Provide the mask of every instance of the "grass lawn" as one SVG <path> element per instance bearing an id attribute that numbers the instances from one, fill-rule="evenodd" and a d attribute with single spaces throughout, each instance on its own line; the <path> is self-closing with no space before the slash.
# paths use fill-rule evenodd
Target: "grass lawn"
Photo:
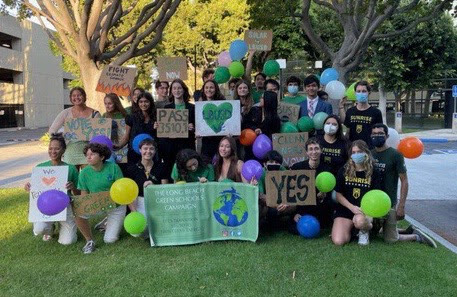
<path id="1" fill-rule="evenodd" d="M 263 296 L 455 296 L 457 291 L 457 256 L 440 245 L 437 250 L 418 243 L 385 244 L 379 239 L 374 239 L 368 247 L 361 247 L 354 243 L 341 247 L 333 246 L 326 233 L 318 239 L 309 240 L 283 233 L 260 237 L 257 243 L 243 242 L 214 242 L 189 246 L 154 248 L 149 247 L 147 242 L 124 234 L 118 243 L 111 245 L 102 244 L 101 234 L 97 234 L 98 250 L 93 254 L 84 256 L 80 250 L 84 244 L 82 239 L 72 246 L 60 246 L 55 239 L 50 242 L 42 242 L 41 238 L 33 237 L 31 227 L 27 221 L 28 195 L 21 189 L 1 189 L 0 194 L 0 296 Z"/>

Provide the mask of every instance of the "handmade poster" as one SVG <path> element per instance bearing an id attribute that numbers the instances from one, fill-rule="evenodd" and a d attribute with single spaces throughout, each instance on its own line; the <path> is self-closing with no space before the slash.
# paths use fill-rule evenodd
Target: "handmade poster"
<path id="1" fill-rule="evenodd" d="M 151 246 L 164 246 L 192 244 L 209 241 L 222 240 L 245 240 L 255 242 L 258 236 L 258 187 L 241 183 L 227 183 L 209 182 L 207 183 L 190 183 L 178 185 L 166 185 L 150 186 L 145 189 L 145 205 Z"/>
<path id="2" fill-rule="evenodd" d="M 157 57 L 157 66 L 159 74 L 159 81 L 172 81 L 176 79 L 187 80 L 187 62 L 185 57 Z"/>
<path id="3" fill-rule="evenodd" d="M 248 50 L 253 51 L 271 51 L 272 44 L 273 34 L 272 30 L 247 30 L 245 33 L 244 37 L 244 41 L 246 42 L 248 46 Z"/>
<path id="4" fill-rule="evenodd" d="M 196 135 L 201 136 L 212 136 L 235 135 L 240 135 L 241 131 L 240 108 L 240 100 L 220 100 L 218 101 L 199 101 L 195 103 L 196 131 Z"/>
<path id="5" fill-rule="evenodd" d="M 76 118 L 74 119 L 69 119 L 65 120 L 64 131 L 64 137 L 67 142 L 84 141 L 89 141 L 95 136 L 100 135 L 104 135 L 108 137 L 111 137 L 112 120 L 108 118 Z"/>
<path id="6" fill-rule="evenodd" d="M 126 126 L 125 119 L 114 119 L 116 120 L 112 120 L 111 141 L 112 139 L 113 144 L 117 145 L 122 139 L 126 132 Z M 128 144 L 124 146 L 124 147 L 118 150 L 113 151 L 114 157 L 116 163 L 127 163 Z"/>
<path id="7" fill-rule="evenodd" d="M 290 205 L 316 205 L 315 176 L 315 170 L 287 170 L 285 171 L 268 171 L 265 178 L 267 198 L 267 206 L 271 207 L 275 207 L 280 204 L 283 203 Z"/>
<path id="8" fill-rule="evenodd" d="M 293 123 L 297 123 L 298 119 L 299 119 L 300 107 L 299 105 L 280 102 L 278 106 L 278 115 L 282 122 L 287 122 L 289 121 Z"/>
<path id="9" fill-rule="evenodd" d="M 41 193 L 50 190 L 58 190 L 67 193 L 67 190 L 65 186 L 68 181 L 68 166 L 51 166 L 47 167 L 37 167 L 33 168 L 30 182 L 31 186 L 29 197 L 29 211 L 28 222 L 43 222 L 66 221 L 67 217 L 67 209 L 64 210 L 56 215 L 50 216 L 44 214 L 39 211 L 37 204 L 38 199 Z"/>
<path id="10" fill-rule="evenodd" d="M 117 207 L 116 203 L 111 200 L 110 196 L 109 191 L 104 191 L 106 192 L 90 193 L 92 194 L 73 196 L 72 206 L 74 214 L 78 216 L 89 216 L 96 215 L 101 213 L 105 213 Z"/>
<path id="11" fill-rule="evenodd" d="M 104 68 L 102 72 L 96 88 L 96 91 L 104 93 L 114 93 L 120 96 L 128 96 L 130 95 L 134 85 L 134 81 L 137 73 L 137 68 L 120 66 L 113 65 L 109 65 Z"/>
<path id="12" fill-rule="evenodd" d="M 299 133 L 280 133 L 272 135 L 273 149 L 279 152 L 283 157 L 284 162 L 287 167 L 289 167 L 298 162 L 304 161 L 306 158 L 306 149 L 305 144 L 308 139 L 308 132 L 301 132 Z"/>
<path id="13" fill-rule="evenodd" d="M 157 132 L 157 137 L 162 138 L 188 138 L 188 131 L 189 111 L 186 109 L 181 110 L 173 109 L 157 109 L 157 121 L 158 125 Z"/>

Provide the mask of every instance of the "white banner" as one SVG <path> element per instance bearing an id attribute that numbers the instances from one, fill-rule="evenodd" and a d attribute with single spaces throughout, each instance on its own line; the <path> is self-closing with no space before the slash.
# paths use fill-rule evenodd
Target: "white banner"
<path id="1" fill-rule="evenodd" d="M 240 135 L 241 131 L 240 106 L 240 101 L 236 100 L 220 100 L 218 101 L 200 101 L 195 103 L 195 111 L 196 133 L 197 136 L 213 136 L 236 135 Z"/>

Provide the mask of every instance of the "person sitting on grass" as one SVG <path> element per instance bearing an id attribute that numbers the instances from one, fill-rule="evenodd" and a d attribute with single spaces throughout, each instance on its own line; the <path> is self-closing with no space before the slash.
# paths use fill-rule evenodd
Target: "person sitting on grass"
<path id="1" fill-rule="evenodd" d="M 372 126 L 371 141 L 375 148 L 372 152 L 375 163 L 375 169 L 378 170 L 382 177 L 381 189 L 387 193 L 391 200 L 392 208 L 384 218 L 374 220 L 374 233 L 377 234 L 382 227 L 384 241 L 391 243 L 399 241 L 417 241 L 428 245 L 434 248 L 437 247 L 433 239 L 426 234 L 421 230 L 412 227 L 411 234 L 399 234 L 397 227 L 397 219 L 402 220 L 405 215 L 405 205 L 408 192 L 408 180 L 406 168 L 403 155 L 393 148 L 388 146 L 386 141 L 389 136 L 388 131 L 388 127 L 383 124 L 379 123 Z M 400 192 L 400 200 L 397 206 L 397 191 L 399 178 L 401 183 Z"/>
<path id="2" fill-rule="evenodd" d="M 112 162 L 105 162 L 111 157 L 111 152 L 107 146 L 99 143 L 89 143 L 84 149 L 84 153 L 86 157 L 88 164 L 80 173 L 78 183 L 78 189 L 81 190 L 81 195 L 86 195 L 90 193 L 95 193 L 109 191 L 113 183 L 117 180 L 123 177 L 121 170 L 117 164 Z M 126 205 L 120 205 L 108 212 L 104 240 L 105 243 L 113 243 L 117 241 L 121 230 L 126 212 Z M 90 225 L 87 217 L 76 217 L 76 223 L 80 231 L 86 240 L 86 243 L 82 250 L 84 254 L 89 254 L 95 251 L 95 243 L 92 234 Z"/>
<path id="3" fill-rule="evenodd" d="M 204 183 L 210 181 L 215 181 L 215 176 L 213 166 L 209 164 L 204 163 L 201 157 L 195 150 L 189 149 L 184 149 L 177 153 L 176 162 L 173 167 L 172 171 L 171 176 L 175 183 L 182 181 L 187 182 L 199 182 Z"/>
<path id="4" fill-rule="evenodd" d="M 220 181 L 228 179 L 235 182 L 241 182 L 248 183 L 241 174 L 242 167 L 244 162 L 238 159 L 237 154 L 237 150 L 236 141 L 231 137 L 225 136 L 219 143 L 218 153 L 215 160 L 215 176 L 217 181 Z"/>
<path id="5" fill-rule="evenodd" d="M 335 245 L 343 245 L 350 242 L 353 228 L 359 230 L 358 234 L 359 238 L 359 245 L 369 245 L 369 232 L 372 228 L 372 218 L 365 216 L 360 208 L 360 203 L 363 196 L 369 191 L 375 189 L 380 189 L 380 176 L 374 169 L 374 161 L 367 144 L 361 140 L 355 140 L 352 144 L 349 150 L 350 157 L 343 168 L 340 169 L 337 176 L 335 191 L 338 203 L 335 207 L 333 228 L 332 229 L 332 240 Z"/>
<path id="6" fill-rule="evenodd" d="M 37 165 L 37 167 L 56 166 L 68 166 L 68 181 L 65 186 L 68 191 L 68 194 L 79 195 L 80 191 L 76 187 L 78 180 L 78 172 L 75 166 L 63 162 L 61 158 L 64 153 L 66 148 L 66 144 L 62 134 L 52 134 L 48 148 L 48 153 L 50 160 Z M 60 228 L 58 242 L 63 245 L 69 245 L 75 243 L 77 240 L 77 229 L 70 204 L 67 208 L 67 220 L 59 222 Z M 48 241 L 52 239 L 52 235 L 54 231 L 54 222 L 33 222 L 33 232 L 35 236 L 42 235 L 42 241 Z M 27 182 L 24 187 L 27 192 L 30 192 L 31 186 L 30 182 Z"/>

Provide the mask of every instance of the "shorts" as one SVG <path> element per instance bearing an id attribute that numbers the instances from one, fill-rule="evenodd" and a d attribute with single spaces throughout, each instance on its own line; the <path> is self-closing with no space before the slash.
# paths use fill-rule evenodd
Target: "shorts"
<path id="1" fill-rule="evenodd" d="M 398 241 L 399 239 L 399 235 L 397 227 L 397 221 L 396 212 L 395 208 L 392 208 L 386 216 L 382 218 L 376 219 L 375 218 L 373 222 L 374 228 L 372 228 L 378 231 L 379 231 L 382 226 L 383 233 L 383 237 L 384 241 L 390 243 L 394 243 Z"/>
<path id="2" fill-rule="evenodd" d="M 333 214 L 333 217 L 334 219 L 340 217 L 346 218 L 350 220 L 352 220 L 354 216 L 353 212 L 348 209 L 340 204 L 337 204 L 335 207 Z"/>

